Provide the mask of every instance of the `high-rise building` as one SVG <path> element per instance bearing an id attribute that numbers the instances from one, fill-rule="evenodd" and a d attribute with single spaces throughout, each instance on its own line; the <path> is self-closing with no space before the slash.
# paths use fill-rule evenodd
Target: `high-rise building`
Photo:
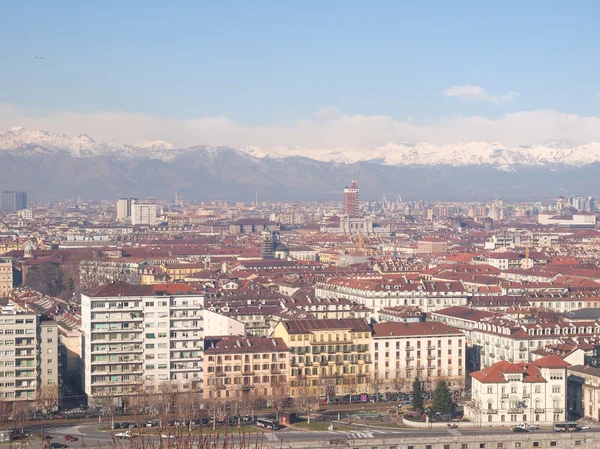
<path id="1" fill-rule="evenodd" d="M 83 389 L 90 399 L 104 399 L 109 395 L 119 404 L 124 396 L 152 391 L 168 383 L 175 392 L 201 392 L 203 383 L 204 335 L 244 335 L 244 323 L 205 309 L 203 295 L 187 285 L 176 284 L 133 285 L 123 282 L 114 282 L 101 286 L 82 297 L 82 311 Z"/>
<path id="2" fill-rule="evenodd" d="M 127 219 L 132 217 L 132 207 L 136 202 L 138 198 L 120 198 L 117 202 L 117 219 L 123 221 L 127 220 Z"/>
<path id="3" fill-rule="evenodd" d="M 0 298 L 9 297 L 12 291 L 13 287 L 13 268 L 12 259 L 9 257 L 0 257 Z"/>
<path id="4" fill-rule="evenodd" d="M 42 320 L 41 316 L 33 312 L 16 310 L 11 303 L 2 307 L 0 318 L 0 329 L 2 340 L 2 347 L 0 351 L 0 370 L 2 378 L 0 385 L 0 402 L 35 401 L 44 407 L 52 410 L 58 407 L 60 398 L 58 338 L 58 330 L 56 322 Z"/>
<path id="5" fill-rule="evenodd" d="M 157 224 L 157 204 L 140 203 L 134 202 L 131 207 L 131 221 L 132 225 L 150 225 L 152 226 Z"/>
<path id="6" fill-rule="evenodd" d="M 2 191 L 2 212 L 6 214 L 10 213 L 14 213 L 27 208 L 27 192 L 23 191 Z"/>
<path id="7" fill-rule="evenodd" d="M 350 187 L 345 187 L 344 192 L 344 214 L 352 218 L 358 217 L 359 213 L 359 189 L 355 179 L 353 179 Z"/>

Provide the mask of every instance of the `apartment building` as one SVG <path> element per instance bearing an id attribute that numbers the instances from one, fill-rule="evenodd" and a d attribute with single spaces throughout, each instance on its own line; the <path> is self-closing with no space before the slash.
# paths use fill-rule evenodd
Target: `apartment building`
<path id="1" fill-rule="evenodd" d="M 131 206 L 131 221 L 132 225 L 148 225 L 153 226 L 157 224 L 157 204 L 141 203 L 134 202 Z"/>
<path id="2" fill-rule="evenodd" d="M 567 369 L 570 365 L 557 356 L 547 356 L 530 363 L 511 363 L 507 361 L 502 361 L 482 370 L 472 373 L 472 400 L 465 405 L 465 415 L 476 425 L 513 425 L 518 422 L 533 422 L 542 424 L 560 421 L 565 421 L 566 394 L 567 386 Z"/>
<path id="3" fill-rule="evenodd" d="M 465 385 L 465 364 L 466 338 L 462 332 L 445 324 L 433 322 L 386 322 L 373 325 L 372 344 L 371 348 L 373 362 L 371 377 L 373 386 L 377 381 L 379 392 L 393 392 L 398 390 L 401 385 L 410 390 L 412 384 L 412 380 L 416 378 L 423 381 L 433 390 L 438 380 L 444 379 L 452 389 L 461 390 Z"/>
<path id="4" fill-rule="evenodd" d="M 505 317 L 487 319 L 475 324 L 471 331 L 471 339 L 473 346 L 480 354 L 480 363 L 483 368 L 491 366 L 502 359 L 512 363 L 523 362 L 530 362 L 535 358 L 533 352 L 550 344 L 554 344 L 564 341 L 596 336 L 600 331 L 600 320 L 594 320 L 573 322 L 566 320 L 555 321 L 551 319 L 528 317 L 513 319 Z"/>
<path id="5" fill-rule="evenodd" d="M 124 282 L 114 282 L 97 288 L 86 295 L 82 295 L 82 322 L 84 363 L 83 384 L 84 390 L 89 398 L 112 397 L 116 400 L 143 390 L 152 391 L 166 382 L 181 391 L 202 391 L 204 337 L 207 333 L 214 335 L 244 334 L 244 325 L 236 320 L 205 309 L 203 295 L 185 284 L 130 285 Z"/>
<path id="6" fill-rule="evenodd" d="M 0 257 L 0 298 L 5 297 L 9 297 L 13 289 L 13 269 L 12 258 L 8 257 Z"/>
<path id="7" fill-rule="evenodd" d="M 290 396 L 306 394 L 316 395 L 324 397 L 339 396 L 350 394 L 368 393 L 372 359 L 370 354 L 371 336 L 371 329 L 366 320 L 362 319 L 317 320 L 306 319 L 282 321 L 275 327 L 273 337 L 282 339 L 290 349 Z"/>
<path id="8" fill-rule="evenodd" d="M 279 394 L 288 395 L 290 369 L 289 360 L 290 353 L 288 347 L 281 338 L 229 336 L 225 337 L 207 337 L 205 341 L 204 360 L 204 390 L 203 394 L 205 399 L 252 398 L 267 397 Z"/>
<path id="9" fill-rule="evenodd" d="M 406 279 L 395 276 L 371 276 L 362 278 L 352 278 L 342 277 L 334 278 L 315 284 L 315 295 L 319 298 L 345 298 L 371 309 L 375 315 L 384 308 L 403 306 L 416 306 L 428 313 L 445 307 L 467 305 L 467 298 L 471 295 L 460 282 L 442 282 Z"/>
<path id="10" fill-rule="evenodd" d="M 12 303 L 2 307 L 0 314 L 0 402 L 35 401 L 42 393 L 49 403 L 52 399 L 53 407 L 58 406 L 60 387 L 58 342 L 57 324 L 52 321 L 43 321 L 39 314 L 15 309 Z"/>

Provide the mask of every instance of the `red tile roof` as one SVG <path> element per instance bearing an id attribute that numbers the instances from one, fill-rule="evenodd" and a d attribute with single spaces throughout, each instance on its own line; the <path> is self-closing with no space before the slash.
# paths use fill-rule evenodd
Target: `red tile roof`
<path id="1" fill-rule="evenodd" d="M 281 322 L 289 334 L 306 334 L 316 330 L 322 330 L 333 329 L 340 330 L 347 329 L 353 332 L 371 332 L 371 329 L 366 320 L 362 319 L 341 319 L 337 320 L 333 319 L 323 319 L 319 320 L 297 320 Z"/>
<path id="2" fill-rule="evenodd" d="M 372 326 L 374 334 L 373 333 L 373 338 L 382 338 L 400 336 L 398 337 L 421 336 L 435 336 L 464 335 L 462 332 L 455 328 L 442 323 L 432 322 L 415 322 L 411 323 L 389 322 L 379 323 Z"/>

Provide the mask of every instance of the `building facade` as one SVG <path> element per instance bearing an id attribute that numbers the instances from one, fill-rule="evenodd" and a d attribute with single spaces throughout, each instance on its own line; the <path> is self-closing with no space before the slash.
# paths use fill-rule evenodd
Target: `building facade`
<path id="1" fill-rule="evenodd" d="M 280 322 L 275 328 L 273 336 L 282 339 L 290 349 L 290 396 L 296 396 L 308 394 L 327 398 L 352 394 L 368 393 L 372 361 L 370 353 L 371 337 L 371 329 L 365 319 L 342 319 L 340 320 L 293 320 Z"/>
<path id="2" fill-rule="evenodd" d="M 167 383 L 179 391 L 202 391 L 204 336 L 207 332 L 217 335 L 244 334 L 244 325 L 238 321 L 204 309 L 204 297 L 195 290 L 184 284 L 131 285 L 123 282 L 116 282 L 99 287 L 86 295 L 82 295 L 82 320 L 84 373 L 82 382 L 85 393 L 91 398 L 113 397 L 117 399 L 144 391 L 152 391 Z"/>
<path id="3" fill-rule="evenodd" d="M 2 191 L 2 212 L 6 214 L 15 213 L 23 209 L 27 209 L 27 192 L 23 191 Z"/>
<path id="4" fill-rule="evenodd" d="M 131 219 L 132 225 L 146 225 L 153 226 L 157 224 L 157 204 L 141 203 L 133 203 L 131 207 Z"/>
<path id="5" fill-rule="evenodd" d="M 41 317 L 35 313 L 18 310 L 9 304 L 3 307 L 0 313 L 0 340 L 2 344 L 0 352 L 0 372 L 2 372 L 0 386 L 0 402 L 12 403 L 22 401 L 32 401 L 31 407 L 35 406 L 34 402 L 43 395 L 49 408 L 53 409 L 59 405 L 60 383 L 57 323 L 50 321 L 42 321 Z"/>
<path id="6" fill-rule="evenodd" d="M 248 400 L 279 395 L 289 397 L 289 349 L 281 338 L 248 337 L 240 336 L 229 336 L 227 337 L 207 337 L 205 341 L 204 362 L 204 390 L 203 394 L 205 399 L 244 399 Z"/>
<path id="7" fill-rule="evenodd" d="M 567 371 L 568 363 L 555 356 L 547 356 L 530 363 L 512 363 L 505 361 L 499 362 L 485 369 L 471 373 L 472 381 L 472 394 L 471 401 L 465 405 L 465 414 L 476 426 L 501 425 L 513 425 L 519 422 L 533 422 L 543 424 L 564 421 L 566 417 Z"/>
<path id="8" fill-rule="evenodd" d="M 465 385 L 465 362 L 466 338 L 462 332 L 445 324 L 433 322 L 413 322 L 409 323 L 391 322 L 373 324 L 372 348 L 373 370 L 371 374 L 372 386 L 377 382 L 379 386 L 380 392 L 392 392 L 400 390 L 402 385 L 410 390 L 414 378 L 424 381 L 426 386 L 432 391 L 439 380 L 444 379 L 452 390 L 462 390 Z"/>
<path id="9" fill-rule="evenodd" d="M 8 257 L 0 257 L 0 298 L 9 297 L 13 289 L 13 269 L 12 258 Z"/>
<path id="10" fill-rule="evenodd" d="M 359 216 L 360 200 L 359 193 L 359 189 L 355 179 L 353 179 L 352 184 L 348 187 L 344 187 L 344 214 L 351 218 L 355 218 Z"/>

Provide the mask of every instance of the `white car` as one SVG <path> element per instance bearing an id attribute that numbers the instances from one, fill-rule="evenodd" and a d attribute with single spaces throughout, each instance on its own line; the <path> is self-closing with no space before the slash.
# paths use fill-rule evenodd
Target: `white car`
<path id="1" fill-rule="evenodd" d="M 582 425 L 577 426 L 579 427 L 579 430 L 588 430 L 591 428 L 587 425 L 582 424 Z"/>
<path id="2" fill-rule="evenodd" d="M 524 429 L 528 431 L 535 431 L 540 430 L 540 429 L 539 425 L 535 424 L 524 423 L 520 423 L 515 426 L 516 427 L 518 427 Z"/>
<path id="3" fill-rule="evenodd" d="M 168 435 L 164 433 L 161 436 L 162 439 L 175 439 L 175 435 Z"/>
<path id="4" fill-rule="evenodd" d="M 121 432 L 115 433 L 115 437 L 120 439 L 122 438 L 129 439 L 133 437 L 133 436 L 130 431 L 124 431 L 126 432 Z"/>

